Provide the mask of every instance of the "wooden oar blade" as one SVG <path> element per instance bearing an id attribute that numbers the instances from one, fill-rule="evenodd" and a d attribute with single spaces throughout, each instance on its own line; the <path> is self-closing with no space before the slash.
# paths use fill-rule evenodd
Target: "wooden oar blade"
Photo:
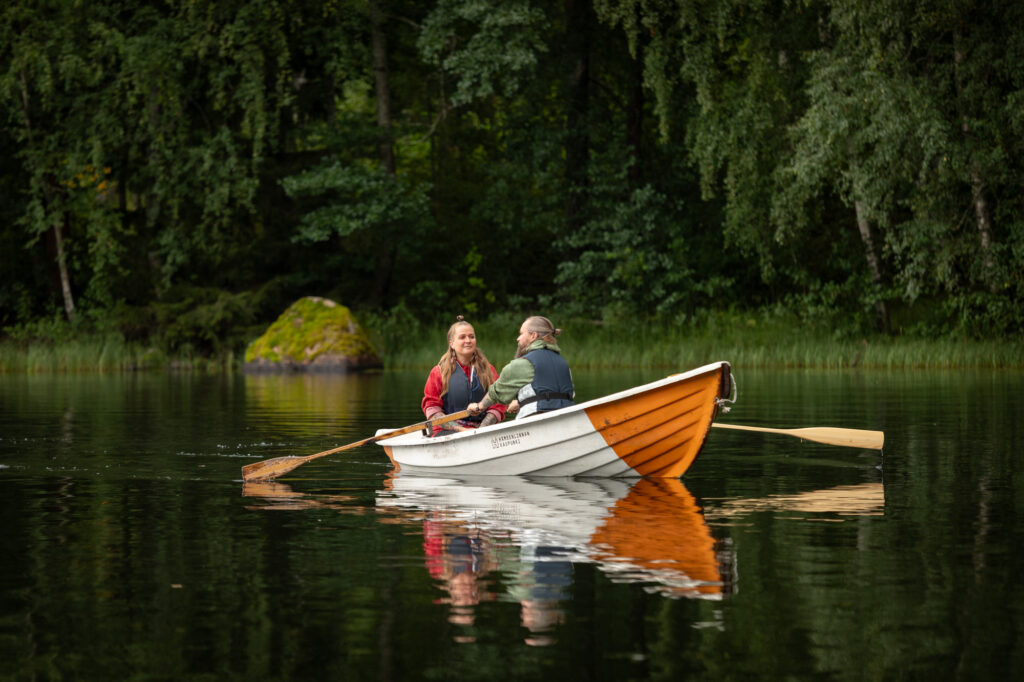
<path id="1" fill-rule="evenodd" d="M 884 433 L 880 431 L 875 431 L 828 427 L 814 427 L 787 429 L 748 426 L 715 422 L 711 426 L 719 428 L 778 434 L 792 436 L 811 441 L 831 445 L 881 450 L 884 443 Z"/>
<path id="2" fill-rule="evenodd" d="M 242 476 L 244 481 L 261 481 L 275 478 L 293 470 L 306 461 L 308 457 L 296 456 L 285 456 L 257 462 L 242 467 Z"/>
<path id="3" fill-rule="evenodd" d="M 792 429 L 793 434 L 806 440 L 827 444 L 867 449 L 881 450 L 884 443 L 884 433 L 880 431 L 859 430 L 829 427 L 808 427 L 810 428 Z"/>

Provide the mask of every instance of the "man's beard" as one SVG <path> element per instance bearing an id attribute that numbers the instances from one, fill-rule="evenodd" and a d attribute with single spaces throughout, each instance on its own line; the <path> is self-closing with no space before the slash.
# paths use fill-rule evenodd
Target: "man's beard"
<path id="1" fill-rule="evenodd" d="M 517 349 L 516 353 L 514 357 L 517 359 L 525 355 L 526 351 L 530 344 L 525 345 L 525 346 L 517 343 Z"/>

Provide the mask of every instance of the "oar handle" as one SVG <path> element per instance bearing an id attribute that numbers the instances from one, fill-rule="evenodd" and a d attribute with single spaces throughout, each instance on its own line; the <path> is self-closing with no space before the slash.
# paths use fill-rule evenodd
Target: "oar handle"
<path id="1" fill-rule="evenodd" d="M 423 429 L 432 430 L 434 426 L 469 417 L 469 410 L 465 410 L 404 427 L 366 438 L 362 440 L 312 455 L 306 456 L 307 461 L 320 457 L 372 443 L 410 433 Z"/>

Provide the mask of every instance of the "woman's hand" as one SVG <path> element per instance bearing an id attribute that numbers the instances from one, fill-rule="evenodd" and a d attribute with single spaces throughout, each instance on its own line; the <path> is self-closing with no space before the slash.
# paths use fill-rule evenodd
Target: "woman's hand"
<path id="1" fill-rule="evenodd" d="M 439 425 L 439 427 L 442 431 L 455 432 L 459 432 L 464 431 L 470 428 L 459 423 L 459 421 L 451 421 L 443 424 Z"/>

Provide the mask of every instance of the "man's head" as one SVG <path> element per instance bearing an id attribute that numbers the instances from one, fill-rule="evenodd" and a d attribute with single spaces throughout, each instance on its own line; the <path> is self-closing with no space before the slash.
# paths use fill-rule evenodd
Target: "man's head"
<path id="1" fill-rule="evenodd" d="M 517 339 L 517 350 L 516 357 L 522 357 L 531 343 L 535 341 L 539 338 L 550 343 L 555 343 L 555 338 L 562 330 L 554 328 L 551 322 L 547 318 L 540 316 L 530 316 L 521 325 Z"/>

